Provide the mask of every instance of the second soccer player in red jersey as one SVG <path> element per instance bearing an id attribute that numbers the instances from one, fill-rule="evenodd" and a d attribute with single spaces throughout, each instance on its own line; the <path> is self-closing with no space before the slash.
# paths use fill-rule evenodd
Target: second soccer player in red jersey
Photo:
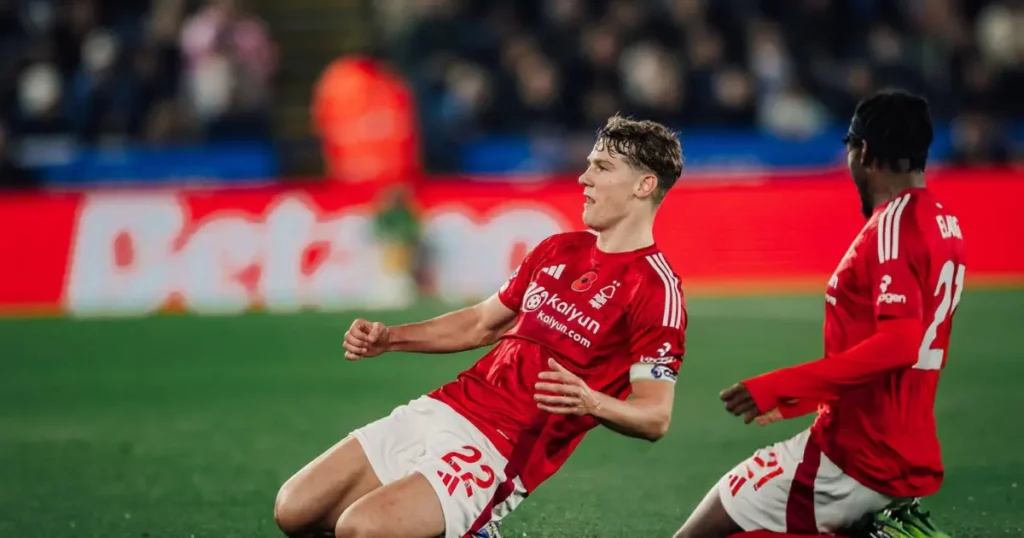
<path id="1" fill-rule="evenodd" d="M 559 470 L 587 432 L 599 424 L 629 436 L 655 441 L 666 433 L 671 417 L 674 384 L 684 351 L 686 316 L 681 283 L 653 241 L 653 221 L 657 206 L 682 172 L 682 157 L 678 138 L 662 125 L 613 117 L 599 133 L 581 178 L 584 223 L 592 230 L 554 235 L 534 248 L 498 293 L 478 305 L 419 323 L 392 327 L 357 319 L 345 337 L 346 358 L 355 360 L 391 352 L 450 353 L 497 344 L 472 367 L 455 380 L 356 431 L 301 470 L 281 488 L 274 511 L 281 530 L 292 536 L 320 536 L 325 529 L 339 537 L 461 538 L 505 517 L 532 491 Z"/>
<path id="2" fill-rule="evenodd" d="M 940 373 L 947 360 L 952 322 L 963 291 L 965 268 L 963 236 L 956 216 L 926 189 L 923 173 L 933 133 L 926 100 L 901 91 L 878 93 L 859 104 L 846 139 L 850 168 L 868 220 L 829 280 L 825 298 L 824 358 L 744 380 L 721 394 L 728 410 L 750 422 L 766 423 L 820 411 L 814 426 L 793 438 L 764 448 L 724 476 L 678 532 L 677 538 L 719 538 L 748 530 L 750 538 L 778 533 L 793 535 L 832 535 L 883 509 L 937 492 L 944 476 L 933 410 Z"/>

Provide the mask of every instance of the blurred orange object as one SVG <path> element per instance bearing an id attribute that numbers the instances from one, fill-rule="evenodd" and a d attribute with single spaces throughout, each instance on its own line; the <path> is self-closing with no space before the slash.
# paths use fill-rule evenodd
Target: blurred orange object
<path id="1" fill-rule="evenodd" d="M 312 106 L 313 122 L 320 138 L 329 179 L 351 183 L 374 182 L 386 185 L 414 180 L 420 173 L 420 159 L 415 104 L 411 91 L 403 79 L 380 61 L 364 57 L 347 57 L 335 61 L 326 70 L 316 85 Z"/>

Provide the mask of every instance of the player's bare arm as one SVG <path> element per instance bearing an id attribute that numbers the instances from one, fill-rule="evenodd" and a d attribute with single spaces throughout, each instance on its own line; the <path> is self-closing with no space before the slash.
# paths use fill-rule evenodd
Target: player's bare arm
<path id="1" fill-rule="evenodd" d="M 657 441 L 667 433 L 671 421 L 675 383 L 653 380 L 637 380 L 632 382 L 632 394 L 628 400 L 620 400 L 601 395 L 608 401 L 594 416 L 605 426 L 621 434 L 653 441 Z"/>
<path id="2" fill-rule="evenodd" d="M 674 395 L 674 383 L 655 380 L 636 380 L 631 383 L 632 396 L 624 401 L 592 389 L 581 379 L 564 368 L 553 359 L 549 359 L 551 370 L 540 374 L 540 380 L 536 385 L 535 399 L 539 408 L 550 413 L 576 415 L 592 415 L 605 426 L 623 435 L 654 441 L 658 440 L 666 434 L 670 425 Z"/>
<path id="3" fill-rule="evenodd" d="M 357 319 L 346 333 L 344 342 L 345 358 L 355 360 L 377 356 L 384 352 L 395 351 L 426 353 L 451 353 L 474 349 L 492 344 L 509 329 L 515 318 L 515 312 L 509 309 L 495 295 L 475 305 L 445 314 L 432 319 L 417 323 L 388 327 L 381 323 Z"/>

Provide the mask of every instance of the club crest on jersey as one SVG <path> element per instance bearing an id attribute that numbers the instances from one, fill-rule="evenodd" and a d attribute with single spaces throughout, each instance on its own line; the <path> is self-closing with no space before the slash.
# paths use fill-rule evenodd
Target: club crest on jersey
<path id="1" fill-rule="evenodd" d="M 573 291 L 580 292 L 584 292 L 590 289 L 597 277 L 597 272 L 592 270 L 585 273 L 572 283 L 571 287 Z"/>
<path id="2" fill-rule="evenodd" d="M 617 281 L 616 281 L 611 284 L 603 288 L 596 294 L 592 297 L 589 303 L 596 311 L 602 308 L 614 295 L 616 290 L 621 284 Z"/>

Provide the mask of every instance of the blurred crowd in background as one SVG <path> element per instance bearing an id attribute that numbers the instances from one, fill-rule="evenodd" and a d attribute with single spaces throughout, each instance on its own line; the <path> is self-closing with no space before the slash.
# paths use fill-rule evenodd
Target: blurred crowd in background
<path id="1" fill-rule="evenodd" d="M 4 158 L 4 167 L 24 166 L 81 144 L 109 144 L 130 141 L 158 145 L 188 142 L 268 138 L 272 136 L 269 114 L 277 52 L 264 21 L 234 0 L 208 0 L 201 2 L 173 0 L 0 0 L 0 140 L 17 140 L 22 162 L 16 164 Z"/>
<path id="2" fill-rule="evenodd" d="M 658 120 L 686 133 L 704 130 L 744 130 L 789 141 L 806 140 L 846 124 L 858 99 L 878 88 L 897 85 L 928 96 L 938 125 L 951 127 L 952 144 L 943 158 L 956 164 L 1002 164 L 1021 160 L 1019 133 L 1024 118 L 1024 0 L 364 0 L 364 15 L 373 35 L 374 61 L 394 68 L 413 97 L 422 160 L 430 171 L 463 171 L 465 144 L 511 136 L 558 140 L 549 153 L 575 155 L 588 149 L 593 129 L 614 113 Z M 285 137 L 275 120 L 284 106 L 275 96 L 275 85 L 291 73 L 279 71 L 279 43 L 272 35 L 279 20 L 267 21 L 241 0 L 0 0 L 0 177 L 31 178 L 33 167 L 75 147 L 127 144 L 152 147 Z M 379 137 L 379 130 L 368 123 L 360 134 L 347 125 L 328 127 L 348 143 L 354 136 Z M 332 52 L 336 59 L 368 52 L 364 49 Z M 309 127 L 310 141 L 326 130 Z M 69 167 L 65 176 L 85 173 Z M 288 169 L 270 175 L 292 175 Z"/>
<path id="3" fill-rule="evenodd" d="M 802 140 L 849 119 L 857 101 L 874 89 L 895 85 L 929 96 L 937 121 L 954 123 L 957 139 L 954 160 L 965 163 L 1006 162 L 1010 151 L 1000 133 L 1005 122 L 1024 118 L 1024 2 L 997 0 L 499 0 L 487 2 L 390 0 L 378 2 L 379 18 L 387 30 L 389 55 L 415 88 L 427 142 L 443 152 L 442 140 L 452 147 L 465 138 L 496 132 L 572 133 L 592 129 L 617 112 L 653 119 L 682 129 L 706 127 L 754 127 L 777 136 Z"/>

